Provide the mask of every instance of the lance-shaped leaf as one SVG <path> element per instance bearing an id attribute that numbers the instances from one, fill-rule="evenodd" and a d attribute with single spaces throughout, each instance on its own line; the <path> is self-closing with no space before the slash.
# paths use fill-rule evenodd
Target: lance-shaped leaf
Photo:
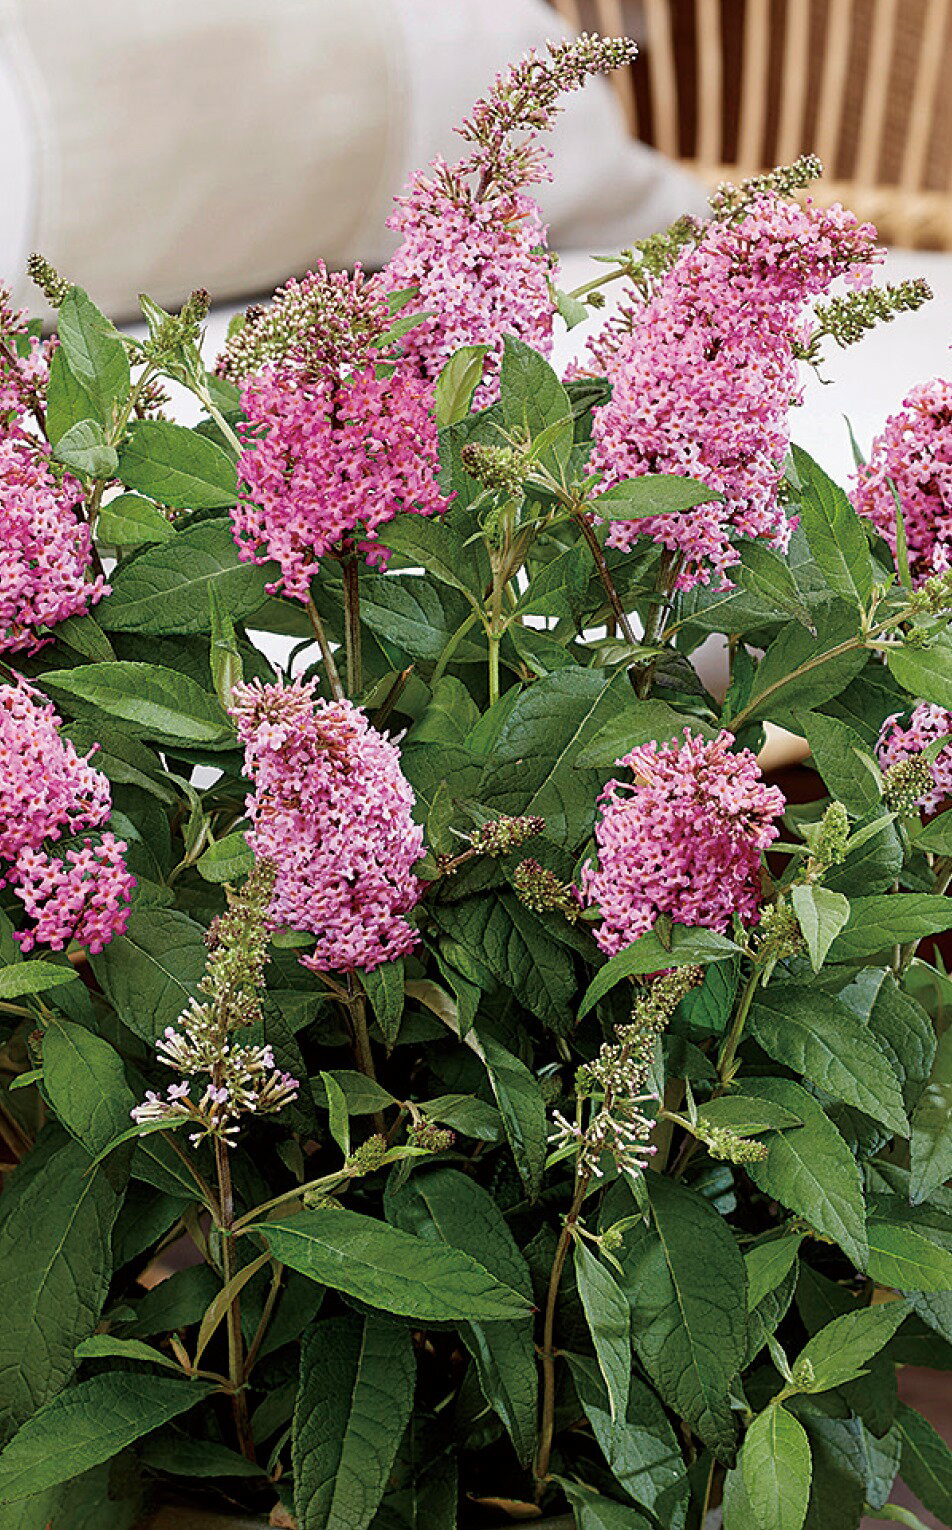
<path id="1" fill-rule="evenodd" d="M 224 507 L 234 504 L 237 497 L 236 465 L 215 441 L 193 430 L 166 421 L 140 420 L 134 424 L 119 459 L 118 475 L 123 484 L 163 504 L 176 508 L 200 509 Z"/>
<path id="2" fill-rule="evenodd" d="M 575 1239 L 574 1264 L 577 1287 L 594 1345 L 598 1363 L 608 1394 L 612 1422 L 622 1420 L 627 1412 L 632 1365 L 630 1312 L 627 1299 L 610 1273 L 581 1239 Z"/>
<path id="3" fill-rule="evenodd" d="M 739 1462 L 749 1506 L 759 1530 L 802 1530 L 809 1501 L 812 1470 L 812 1459 L 809 1439 L 802 1425 L 782 1406 L 770 1405 L 754 1420 L 745 1438 Z"/>
<path id="4" fill-rule="evenodd" d="M 600 969 L 586 991 L 579 1010 L 579 1018 L 584 1017 L 604 995 L 625 978 L 643 975 L 679 965 L 700 965 L 727 960 L 738 954 L 738 947 L 725 937 L 712 930 L 675 925 L 671 932 L 669 944 L 665 944 L 654 931 L 649 931 L 613 957 Z"/>
<path id="5" fill-rule="evenodd" d="M 909 1312 L 909 1304 L 904 1301 L 895 1301 L 848 1312 L 834 1319 L 811 1338 L 799 1354 L 794 1369 L 802 1368 L 802 1374 L 813 1379 L 798 1382 L 803 1391 L 820 1392 L 841 1386 L 862 1374 L 867 1363 L 887 1344 Z"/>
<path id="6" fill-rule="evenodd" d="M 43 684 L 81 703 L 86 703 L 129 727 L 137 736 L 176 746 L 203 745 L 212 749 L 229 747 L 234 741 L 233 728 L 217 700 L 186 674 L 160 665 L 131 661 L 113 661 L 79 666 L 73 669 L 49 671 L 43 675 Z"/>
<path id="7" fill-rule="evenodd" d="M 910 1197 L 917 1204 L 924 1201 L 952 1175 L 952 1030 L 946 1030 L 939 1042 L 931 1075 L 918 1101 L 912 1119 Z"/>

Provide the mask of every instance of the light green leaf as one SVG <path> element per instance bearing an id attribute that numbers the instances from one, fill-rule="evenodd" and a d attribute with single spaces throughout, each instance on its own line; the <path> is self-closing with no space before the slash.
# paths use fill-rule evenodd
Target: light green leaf
<path id="1" fill-rule="evenodd" d="M 106 1359 L 113 1358 L 157 1364 L 174 1371 L 182 1378 L 183 1372 L 179 1363 L 166 1354 L 139 1340 L 115 1337 L 109 1334 L 95 1334 L 77 1344 L 75 1351 L 76 1359 Z"/>
<path id="2" fill-rule="evenodd" d="M 860 817 L 879 807 L 881 799 L 881 773 L 875 758 L 866 746 L 862 737 L 839 718 L 809 711 L 802 718 L 801 725 L 808 742 L 817 769 L 832 796 L 842 802 L 850 812 Z"/>
<path id="3" fill-rule="evenodd" d="M 801 625 L 789 623 L 768 647 L 757 669 L 750 701 L 749 719 L 768 718 L 786 725 L 794 724 L 801 710 L 819 707 L 840 693 L 866 666 L 868 654 L 858 643 L 858 617 L 855 610 L 836 597 L 825 599 L 812 597 L 809 605 L 818 631 L 814 637 Z"/>
<path id="4" fill-rule="evenodd" d="M 370 1314 L 362 1319 L 344 1316 L 313 1325 L 303 1343 L 292 1431 L 292 1456 L 296 1512 L 300 1530 L 368 1530 L 383 1496 L 412 1407 L 416 1369 L 409 1331 Z"/>
<path id="5" fill-rule="evenodd" d="M 90 1172 L 90 1157 L 79 1143 L 66 1139 L 40 1166 L 8 1210 L 0 1227 L 0 1307 L 5 1317 L 0 1329 L 0 1437 L 5 1437 L 66 1385 L 75 1370 L 75 1345 L 91 1334 L 99 1318 L 112 1273 L 110 1239 L 125 1182 L 110 1166 Z M 18 1176 L 14 1174 L 3 1199 L 15 1188 Z"/>
<path id="6" fill-rule="evenodd" d="M 84 419 L 73 425 L 59 437 L 54 452 L 56 459 L 75 471 L 93 478 L 109 478 L 115 475 L 119 459 L 114 448 L 107 442 L 103 428 L 96 420 Z"/>
<path id="7" fill-rule="evenodd" d="M 602 519 L 610 521 L 628 521 L 661 515 L 682 513 L 704 503 L 723 500 L 723 495 L 700 481 L 682 475 L 646 474 L 613 485 L 589 500 L 590 508 Z"/>
<path id="8" fill-rule="evenodd" d="M 139 420 L 133 426 L 119 459 L 118 477 L 127 487 L 173 508 L 201 509 L 227 507 L 235 503 L 237 496 L 236 466 L 222 448 L 209 438 L 190 429 L 164 421 Z"/>
<path id="9" fill-rule="evenodd" d="M 229 883 L 237 881 L 249 873 L 254 865 L 254 855 L 247 843 L 244 831 L 238 830 L 211 844 L 203 853 L 195 864 L 198 872 L 206 881 L 214 883 Z"/>
<path id="10" fill-rule="evenodd" d="M 891 893 L 851 898 L 850 920 L 844 931 L 835 940 L 830 953 L 833 961 L 852 961 L 869 957 L 894 946 L 946 931 L 949 927 L 952 916 L 948 899 L 933 894 Z"/>
<path id="11" fill-rule="evenodd" d="M 186 1010 L 190 999 L 198 996 L 198 983 L 204 972 L 208 954 L 202 927 L 177 910 L 154 908 L 133 912 L 125 933 L 115 938 L 102 952 L 91 957 L 93 971 L 118 1015 L 135 1033 L 151 1043 Z"/>
<path id="12" fill-rule="evenodd" d="M 406 1186 L 386 1197 L 387 1218 L 396 1225 L 423 1238 L 438 1239 L 473 1256 L 497 1278 L 531 1301 L 533 1296 L 530 1271 L 495 1200 L 471 1178 L 454 1169 L 443 1168 L 414 1175 Z M 464 1342 L 474 1358 L 483 1394 L 505 1425 L 522 1465 L 530 1462 L 536 1441 L 538 1372 L 531 1318 L 525 1317 L 511 1323 L 467 1324 L 461 1330 Z"/>
<path id="13" fill-rule="evenodd" d="M 640 1359 L 666 1404 L 685 1420 L 723 1461 L 732 1459 L 738 1420 L 729 1403 L 729 1393 L 745 1357 L 747 1330 L 747 1298 L 745 1265 L 729 1228 L 706 1199 L 659 1175 L 645 1176 L 652 1211 L 652 1228 L 636 1227 L 627 1235 L 623 1261 L 625 1290 L 632 1308 L 632 1338 Z"/>
<path id="14" fill-rule="evenodd" d="M 889 669 L 895 678 L 911 696 L 941 706 L 946 705 L 952 692 L 952 640 L 944 633 L 932 639 L 928 648 L 921 648 L 911 645 L 889 649 L 887 656 Z"/>
<path id="15" fill-rule="evenodd" d="M 583 1483 L 554 1475 L 553 1479 L 561 1487 L 574 1511 L 576 1530 L 652 1530 L 649 1522 L 645 1517 L 629 1506 L 601 1495 Z"/>
<path id="16" fill-rule="evenodd" d="M 524 431 L 533 439 L 550 430 L 551 436 L 541 455 L 542 464 L 559 473 L 567 465 L 572 448 L 574 434 L 571 403 L 565 390 L 549 363 L 526 343 L 506 335 L 500 377 L 500 404 L 505 426 L 510 431 Z"/>
<path id="17" fill-rule="evenodd" d="M 806 942 L 814 972 L 818 972 L 822 966 L 834 939 L 847 924 L 850 910 L 849 899 L 843 894 L 813 883 L 795 884 L 791 893 L 794 911 Z"/>
<path id="18" fill-rule="evenodd" d="M 812 1459 L 809 1439 L 802 1425 L 783 1406 L 771 1405 L 756 1417 L 745 1438 L 739 1461 L 747 1497 L 754 1520 L 761 1530 L 801 1530 L 807 1513 L 812 1473 Z"/>
<path id="19" fill-rule="evenodd" d="M 865 1269 L 870 1278 L 882 1285 L 912 1292 L 946 1292 L 952 1289 L 952 1254 L 914 1228 L 871 1213 L 868 1223 L 869 1255 Z"/>
<path id="20" fill-rule="evenodd" d="M 897 1427 L 902 1441 L 901 1476 L 931 1514 L 944 1524 L 952 1523 L 952 1452 L 930 1423 L 906 1403 L 900 1402 L 897 1417 Z"/>
<path id="21" fill-rule="evenodd" d="M 263 1253 L 240 1268 L 222 1287 L 211 1301 L 202 1318 L 195 1344 L 195 1350 L 192 1363 L 197 1368 L 207 1347 L 232 1304 L 251 1279 L 270 1262 L 268 1253 Z"/>
<path id="22" fill-rule="evenodd" d="M 800 484 L 800 521 L 814 558 L 831 590 L 863 609 L 868 605 L 874 581 L 873 566 L 863 525 L 848 497 L 804 450 L 794 445 L 792 453 Z"/>
<path id="23" fill-rule="evenodd" d="M 799 1116 L 805 1125 L 794 1131 L 778 1132 L 767 1137 L 768 1158 L 745 1166 L 746 1171 L 759 1188 L 838 1243 L 860 1268 L 865 1268 L 868 1251 L 865 1226 L 865 1209 L 859 1170 L 847 1144 L 821 1106 L 806 1090 L 790 1079 L 746 1078 L 739 1093 L 754 1100 L 762 1099 L 779 1104 Z"/>
<path id="24" fill-rule="evenodd" d="M 939 1041 L 931 1076 L 919 1099 L 912 1117 L 910 1198 L 915 1205 L 926 1200 L 952 1175 L 952 1029 L 947 1029 Z"/>
<path id="25" fill-rule="evenodd" d="M 64 432 L 83 415 L 73 413 L 83 395 L 94 407 L 95 417 L 102 426 L 112 428 L 115 408 L 127 397 L 130 386 L 130 369 L 124 344 L 114 325 L 89 298 L 82 288 L 73 286 L 58 310 L 57 331 L 65 367 L 78 385 L 78 394 L 60 381 L 61 400 L 54 400 L 52 439 L 57 442 Z"/>
<path id="26" fill-rule="evenodd" d="M 799 1354 L 793 1370 L 807 1363 L 812 1367 L 814 1378 L 812 1383 L 800 1384 L 803 1391 L 820 1392 L 841 1386 L 863 1374 L 866 1365 L 890 1340 L 909 1312 L 909 1302 L 895 1301 L 848 1312 L 830 1322 L 811 1338 Z"/>
<path id="27" fill-rule="evenodd" d="M 503 1125 L 501 1115 L 498 1109 L 476 1097 L 459 1094 L 451 1094 L 420 1102 L 420 1108 L 427 1117 L 450 1127 L 460 1134 L 482 1141 L 497 1142 L 503 1137 Z"/>
<path id="28" fill-rule="evenodd" d="M 491 347 L 487 345 L 466 345 L 456 350 L 444 365 L 435 384 L 434 395 L 435 412 L 437 424 L 440 429 L 454 424 L 466 417 L 469 412 L 475 390 L 482 378 L 485 357 Z"/>
<path id="29" fill-rule="evenodd" d="M 760 539 L 745 539 L 737 545 L 741 561 L 733 568 L 736 582 L 768 607 L 795 619 L 811 632 L 815 632 L 815 625 L 788 563 L 783 556 Z"/>
<path id="30" fill-rule="evenodd" d="M 771 1102 L 746 1098 L 729 1094 L 714 1098 L 699 1107 L 698 1114 L 701 1120 L 713 1126 L 724 1127 L 740 1135 L 752 1135 L 772 1129 L 781 1130 L 799 1126 L 802 1122 L 789 1111 Z"/>
<path id="31" fill-rule="evenodd" d="M 422 1321 L 483 1322 L 510 1320 L 530 1310 L 525 1299 L 509 1287 L 495 1280 L 481 1264 L 463 1252 L 413 1237 L 368 1216 L 333 1207 L 305 1211 L 289 1221 L 261 1223 L 258 1229 L 274 1256 L 294 1270 L 378 1308 Z"/>
<path id="32" fill-rule="evenodd" d="M 898 1079 L 868 1027 L 847 1007 L 828 994 L 791 984 L 774 984 L 759 990 L 749 1016 L 750 1033 L 768 1055 L 804 1076 L 835 1098 L 855 1106 L 899 1135 L 908 1136 L 909 1129 Z"/>
<path id="33" fill-rule="evenodd" d="M 163 666 L 131 661 L 117 661 L 79 666 L 73 669 L 47 671 L 43 676 L 43 684 L 98 709 L 126 724 L 135 735 L 162 743 L 181 746 L 202 745 L 212 749 L 230 747 L 234 742 L 234 730 L 217 700 L 187 675 Z"/>
<path id="34" fill-rule="evenodd" d="M 329 1075 L 340 1088 L 344 1096 L 347 1110 L 350 1115 L 372 1114 L 396 1103 L 394 1097 L 375 1081 L 358 1072 L 350 1070 L 332 1070 Z M 325 1075 L 323 1071 L 319 1076 L 312 1078 L 311 1083 L 315 1104 L 327 1108 L 327 1094 L 322 1081 Z"/>
<path id="35" fill-rule="evenodd" d="M 629 1384 L 632 1367 L 630 1314 L 627 1300 L 610 1273 L 583 1241 L 576 1238 L 574 1252 L 574 1267 L 577 1287 L 594 1345 L 598 1363 L 608 1394 L 612 1422 L 623 1420 L 628 1410 Z"/>
<path id="36" fill-rule="evenodd" d="M 952 813 L 944 812 L 913 834 L 914 844 L 919 849 L 943 855 L 952 855 Z"/>
<path id="37" fill-rule="evenodd" d="M 55 988 L 75 980 L 78 974 L 68 965 L 61 966 L 39 959 L 16 963 L 0 969 L 0 1000 L 13 1000 Z"/>
<path id="38" fill-rule="evenodd" d="M 207 1383 L 153 1377 L 145 1388 L 141 1378 L 123 1371 L 100 1374 L 60 1394 L 27 1421 L 0 1456 L 0 1502 L 12 1502 L 69 1479 L 114 1456 L 132 1442 L 192 1408 L 216 1389 Z"/>
<path id="39" fill-rule="evenodd" d="M 788 1235 L 754 1244 L 744 1256 L 748 1279 L 748 1310 L 752 1313 L 762 1300 L 783 1281 L 797 1257 L 802 1237 Z"/>
<path id="40" fill-rule="evenodd" d="M 340 1084 L 329 1074 L 322 1070 L 320 1077 L 324 1089 L 329 1117 L 329 1127 L 331 1135 L 346 1159 L 350 1153 L 350 1141 L 349 1112 L 346 1098 Z"/>
<path id="41" fill-rule="evenodd" d="M 654 931 L 647 932 L 624 950 L 611 957 L 597 973 L 585 993 L 577 1016 L 581 1019 L 615 986 L 626 978 L 638 976 L 681 965 L 699 965 L 726 960 L 738 954 L 738 947 L 724 936 L 702 927 L 697 928 L 675 925 L 672 930 L 670 946 L 663 944 Z"/>
<path id="42" fill-rule="evenodd" d="M 97 540 L 112 546 L 131 547 L 143 544 L 168 541 L 177 534 L 167 516 L 154 503 L 135 494 L 126 493 L 116 496 L 103 506 L 96 524 Z"/>

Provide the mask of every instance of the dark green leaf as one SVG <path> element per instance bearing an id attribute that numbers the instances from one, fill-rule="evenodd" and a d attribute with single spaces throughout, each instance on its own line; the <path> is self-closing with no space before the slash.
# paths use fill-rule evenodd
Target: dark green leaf
<path id="1" fill-rule="evenodd" d="M 125 1360 L 156 1364 L 174 1370 L 181 1378 L 183 1370 L 176 1360 L 140 1340 L 115 1337 L 109 1334 L 95 1334 L 77 1344 L 75 1352 L 77 1359 L 103 1359 L 116 1358 Z"/>
<path id="2" fill-rule="evenodd" d="M 785 724 L 793 722 L 796 714 L 806 708 L 817 708 L 843 690 L 866 665 L 868 656 L 858 642 L 857 613 L 838 598 L 810 602 L 818 633 L 814 637 L 800 624 L 789 623 L 769 646 L 757 670 L 751 697 L 749 719 L 768 718 Z"/>
<path id="3" fill-rule="evenodd" d="M 629 1506 L 603 1496 L 581 1482 L 555 1477 L 573 1508 L 576 1530 L 651 1530 L 648 1519 Z"/>
<path id="4" fill-rule="evenodd" d="M 840 1099 L 884 1123 L 890 1130 L 906 1137 L 909 1131 L 900 1088 L 892 1067 L 868 1029 L 854 1012 L 828 995 L 790 984 L 773 984 L 759 991 L 749 1016 L 751 1034 L 771 1057 L 806 1077 L 836 1099 Z"/>
<path id="5" fill-rule="evenodd" d="M 94 1157 L 129 1126 L 129 1111 L 136 1102 L 126 1082 L 123 1064 L 117 1052 L 108 1042 L 85 1028 L 54 1013 L 45 1032 L 43 1046 L 44 1084 L 49 1103 L 61 1121 Z"/>
<path id="6" fill-rule="evenodd" d="M 27 1421 L 0 1456 L 0 1502 L 12 1502 L 69 1479 L 114 1456 L 132 1442 L 190 1409 L 216 1389 L 207 1383 L 153 1377 L 145 1388 L 140 1377 L 124 1372 L 100 1374 L 60 1394 Z"/>
<path id="7" fill-rule="evenodd" d="M 204 972 L 208 954 L 202 927 L 178 911 L 158 908 L 134 912 L 124 934 L 115 938 L 101 953 L 90 957 L 94 972 L 118 1015 L 135 1033 L 151 1043 L 176 1021 L 198 991 L 197 985 Z"/>
<path id="8" fill-rule="evenodd" d="M 803 1119 L 804 1127 L 767 1136 L 768 1159 L 744 1166 L 759 1188 L 838 1243 L 860 1268 L 865 1268 L 867 1253 L 864 1202 L 858 1167 L 845 1141 L 817 1101 L 792 1079 L 745 1079 L 739 1092 L 746 1097 L 777 1103 Z"/>
<path id="9" fill-rule="evenodd" d="M 737 954 L 738 949 L 733 942 L 711 930 L 675 925 L 672 930 L 670 946 L 663 944 L 654 931 L 649 931 L 606 962 L 589 985 L 579 1010 L 579 1018 L 584 1017 L 606 993 L 627 977 L 639 976 L 679 965 L 700 965 L 727 960 Z"/>
<path id="10" fill-rule="evenodd" d="M 590 507 L 600 518 L 611 521 L 627 521 L 662 515 L 682 513 L 704 503 L 722 500 L 724 496 L 700 481 L 681 475 L 647 474 L 617 483 L 590 499 Z"/>
<path id="11" fill-rule="evenodd" d="M 625 1296 L 608 1270 L 582 1240 L 577 1237 L 574 1250 L 574 1267 L 577 1287 L 594 1345 L 598 1363 L 608 1394 L 610 1414 L 613 1422 L 624 1420 L 628 1409 L 630 1376 L 632 1367 L 629 1305 Z"/>
<path id="12" fill-rule="evenodd" d="M 810 711 L 801 721 L 817 768 L 832 796 L 843 802 L 850 812 L 859 816 L 878 808 L 881 800 L 880 772 L 874 756 L 867 748 L 864 739 L 841 719 Z"/>
<path id="13" fill-rule="evenodd" d="M 188 634 L 209 632 L 211 624 L 209 597 L 212 590 L 235 622 L 250 617 L 266 600 L 265 586 L 276 570 L 240 561 L 229 523 L 217 519 L 202 521 L 132 559 L 112 579 L 112 593 L 98 608 L 99 619 L 107 631 L 133 631 L 149 634 Z"/>
<path id="14" fill-rule="evenodd" d="M 530 1305 L 516 1291 L 494 1279 L 483 1265 L 464 1253 L 411 1236 L 373 1218 L 342 1209 L 324 1208 L 304 1212 L 287 1222 L 266 1222 L 257 1229 L 275 1256 L 290 1268 L 376 1307 L 421 1321 L 481 1322 L 510 1320 L 528 1311 Z"/>
<path id="15" fill-rule="evenodd" d="M 55 399 L 53 439 L 58 441 L 65 430 L 86 415 L 72 412 L 80 402 L 77 391 L 94 405 L 94 417 L 103 427 L 112 428 L 117 406 L 127 397 L 130 385 L 130 370 L 124 344 L 116 328 L 80 287 L 73 287 L 60 306 L 57 319 L 57 331 L 64 362 L 80 390 L 70 390 L 64 383 L 60 399 Z"/>
<path id="16" fill-rule="evenodd" d="M 164 421 L 138 420 L 120 454 L 118 476 L 126 486 L 170 507 L 196 509 L 227 507 L 235 503 L 237 496 L 236 466 L 221 447 L 207 437 L 184 427 Z"/>
<path id="17" fill-rule="evenodd" d="M 480 1031 L 475 1033 L 479 1043 L 492 1087 L 516 1164 L 530 1199 L 535 1199 L 540 1191 L 547 1146 L 548 1128 L 545 1104 L 538 1082 L 526 1066 L 492 1037 Z"/>
<path id="18" fill-rule="evenodd" d="M 652 1390 L 635 1375 L 631 1375 L 628 1409 L 625 1418 L 612 1421 L 608 1395 L 595 1362 L 587 1357 L 565 1353 L 563 1358 L 568 1361 L 579 1398 L 597 1440 L 618 1485 L 669 1530 L 684 1530 L 689 1493 L 688 1481 L 681 1451 L 662 1404 Z"/>
<path id="19" fill-rule="evenodd" d="M 952 921 L 952 910 L 947 899 L 933 894 L 896 893 L 855 897 L 851 899 L 850 919 L 846 928 L 835 940 L 830 953 L 833 961 L 853 961 L 872 956 L 900 944 L 945 932 Z"/>
<path id="20" fill-rule="evenodd" d="M 930 1423 L 915 1410 L 904 1403 L 900 1403 L 897 1418 L 897 1426 L 901 1441 L 901 1474 L 903 1479 L 930 1512 L 945 1524 L 952 1523 L 952 1453 Z"/>
<path id="21" fill-rule="evenodd" d="M 369 998 L 376 1018 L 387 1044 L 392 1046 L 398 1036 L 404 1008 L 405 982 L 404 963 L 402 957 L 385 963 L 373 970 L 360 972 L 360 980 Z"/>
<path id="22" fill-rule="evenodd" d="M 409 1331 L 371 1315 L 361 1319 L 346 1317 L 318 1323 L 309 1332 L 302 1346 L 299 1382 L 291 1433 L 296 1512 L 300 1530 L 368 1530 L 385 1491 L 397 1451 L 412 1409 L 416 1367 Z"/>
<path id="23" fill-rule="evenodd" d="M 90 1157 L 80 1144 L 67 1139 L 41 1166 L 13 1202 L 0 1227 L 0 1301 L 5 1316 L 0 1331 L 0 1436 L 6 1436 L 64 1387 L 75 1370 L 74 1348 L 96 1326 L 112 1273 L 110 1239 L 121 1198 L 109 1166 L 90 1172 Z M 36 1482 L 30 1490 L 37 1490 L 45 1484 Z"/>
<path id="24" fill-rule="evenodd" d="M 813 618 L 804 600 L 788 563 L 780 554 L 761 540 L 745 540 L 739 544 L 740 562 L 734 569 L 734 576 L 741 587 L 764 602 L 766 606 L 798 621 L 810 632 L 815 632 Z"/>
<path id="25" fill-rule="evenodd" d="M 572 449 L 574 433 L 571 405 L 568 396 L 554 371 L 547 361 L 528 345 L 510 336 L 505 336 L 500 379 L 500 402 L 505 426 L 510 432 L 524 431 L 533 439 L 551 429 L 552 437 L 540 456 L 543 464 L 557 472 L 566 466 Z"/>
<path id="26" fill-rule="evenodd" d="M 124 547 L 171 540 L 176 534 L 174 528 L 165 514 L 152 502 L 137 495 L 128 493 L 116 496 L 102 507 L 96 527 L 97 540 L 113 546 Z"/>
<path id="27" fill-rule="evenodd" d="M 250 872 L 254 865 L 254 855 L 247 843 L 244 832 L 238 830 L 211 844 L 195 864 L 198 872 L 205 880 L 214 883 L 236 882 Z"/>
<path id="28" fill-rule="evenodd" d="M 911 1156 L 911 1199 L 915 1204 L 927 1200 L 937 1188 L 952 1176 L 952 1030 L 946 1030 L 939 1042 L 931 1076 L 916 1106 L 912 1119 Z"/>

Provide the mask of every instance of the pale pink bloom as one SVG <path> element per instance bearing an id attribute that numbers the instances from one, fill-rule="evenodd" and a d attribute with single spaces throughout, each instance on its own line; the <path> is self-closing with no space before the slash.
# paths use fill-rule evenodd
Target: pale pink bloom
<path id="1" fill-rule="evenodd" d="M 879 763 L 883 771 L 905 759 L 917 756 L 941 738 L 952 734 L 952 712 L 934 704 L 919 702 L 904 726 L 899 713 L 892 715 L 884 722 L 876 748 Z M 925 814 L 935 813 L 952 795 L 952 741 L 929 764 L 934 788 L 917 799 L 917 804 Z"/>
<path id="2" fill-rule="evenodd" d="M 869 518 L 897 556 L 897 495 L 901 506 L 912 581 L 917 584 L 952 567 L 952 382 L 935 379 L 917 386 L 904 398 L 901 410 L 889 417 L 881 434 L 874 439 L 868 463 L 858 468 L 854 481 L 853 502 L 858 512 Z"/>

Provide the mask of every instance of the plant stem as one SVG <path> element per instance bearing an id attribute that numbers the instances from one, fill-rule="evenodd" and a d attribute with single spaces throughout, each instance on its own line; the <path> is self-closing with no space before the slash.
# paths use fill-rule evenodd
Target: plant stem
<path id="1" fill-rule="evenodd" d="M 638 640 L 623 606 L 589 516 L 585 511 L 581 510 L 573 516 L 591 552 L 598 574 L 606 593 L 613 616 L 625 639 L 630 645 L 637 645 Z"/>
<path id="2" fill-rule="evenodd" d="M 234 1222 L 232 1228 L 232 1236 L 239 1235 L 266 1213 L 293 1200 L 300 1200 L 304 1193 L 320 1189 L 338 1186 L 351 1177 L 350 1173 L 341 1170 L 329 1175 L 298 1185 L 255 1207 Z"/>
<path id="3" fill-rule="evenodd" d="M 441 678 L 461 641 L 480 618 L 480 610 L 473 608 L 447 642 L 434 668 L 430 681 L 431 689 Z"/>
<path id="4" fill-rule="evenodd" d="M 926 1530 L 924 1522 L 910 1510 L 898 1504 L 889 1502 L 881 1510 L 866 1504 L 864 1511 L 866 1517 L 897 1523 L 909 1527 L 909 1530 Z"/>
<path id="5" fill-rule="evenodd" d="M 718 1061 L 718 1072 L 722 1087 L 730 1083 L 735 1056 L 741 1040 L 760 976 L 760 969 L 755 967 L 745 987 L 726 1042 Z"/>
<path id="6" fill-rule="evenodd" d="M 347 663 L 347 687 L 351 698 L 357 698 L 363 686 L 359 583 L 359 570 L 356 555 L 349 555 L 342 564 L 345 625 L 345 639 Z"/>
<path id="7" fill-rule="evenodd" d="M 591 1173 L 578 1173 L 574 1197 L 562 1228 L 553 1261 L 549 1282 L 544 1316 L 543 1337 L 540 1355 L 542 1370 L 542 1394 L 538 1443 L 534 1467 L 536 1503 L 541 1500 L 548 1475 L 552 1444 L 554 1436 L 556 1379 L 555 1373 L 554 1326 L 559 1288 L 570 1248 L 574 1237 L 574 1230 L 588 1187 Z"/>
<path id="8" fill-rule="evenodd" d="M 203 1202 L 217 1222 L 220 1218 L 220 1206 L 215 1194 L 211 1187 L 197 1168 L 175 1139 L 173 1132 L 162 1131 L 159 1134 L 184 1165 L 195 1182 L 199 1190 Z"/>
<path id="9" fill-rule="evenodd" d="M 354 1044 L 355 1058 L 359 1071 L 376 1084 L 378 1081 L 371 1046 L 367 1021 L 366 996 L 352 974 L 348 974 L 348 983 L 350 1014 Z M 375 1131 L 383 1136 L 386 1132 L 386 1126 L 382 1112 L 378 1110 L 373 1115 Z"/>
<path id="10" fill-rule="evenodd" d="M 309 594 L 307 606 L 308 616 L 322 655 L 329 686 L 335 700 L 342 700 L 346 697 L 338 669 L 319 613 L 312 598 Z"/>
<path id="11" fill-rule="evenodd" d="M 671 596 L 681 567 L 682 557 L 665 548 L 661 555 L 656 587 L 661 599 L 651 606 L 645 621 L 644 644 L 649 647 L 658 644 L 663 638 L 670 609 Z M 635 690 L 639 699 L 645 699 L 650 692 L 653 683 L 657 660 L 651 659 L 639 671 L 635 680 Z"/>
<path id="12" fill-rule="evenodd" d="M 244 1375 L 244 1359 L 240 1309 L 240 1297 L 236 1295 L 229 1305 L 226 1322 L 228 1339 L 229 1377 L 235 1389 L 232 1399 L 232 1407 L 239 1447 L 243 1456 L 250 1461 L 256 1460 L 246 1393 L 243 1389 Z M 234 1198 L 227 1144 L 215 1137 L 215 1155 L 219 1189 L 220 1215 L 218 1221 L 222 1260 L 223 1283 L 227 1285 L 236 1274 L 235 1251 L 230 1231 L 234 1225 Z"/>
<path id="13" fill-rule="evenodd" d="M 248 1377 L 256 1361 L 263 1341 L 266 1334 L 281 1287 L 285 1267 L 276 1261 L 270 1288 L 265 1303 L 260 1320 L 248 1351 L 243 1370 L 244 1380 Z"/>

